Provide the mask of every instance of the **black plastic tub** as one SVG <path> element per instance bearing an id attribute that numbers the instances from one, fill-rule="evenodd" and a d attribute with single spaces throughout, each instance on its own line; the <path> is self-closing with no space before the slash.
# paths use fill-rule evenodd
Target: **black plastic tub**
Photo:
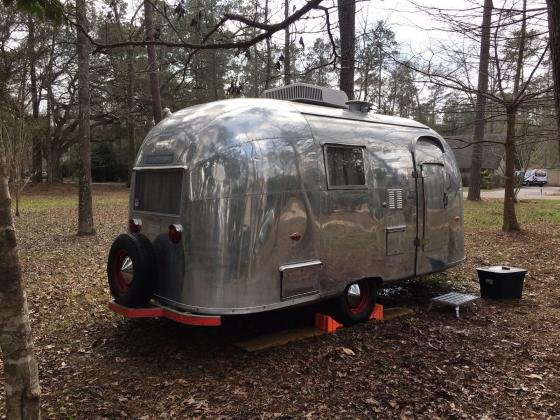
<path id="1" fill-rule="evenodd" d="M 521 268 L 505 266 L 493 266 L 477 268 L 479 278 L 481 297 L 488 299 L 521 299 L 524 281 L 527 270 Z"/>

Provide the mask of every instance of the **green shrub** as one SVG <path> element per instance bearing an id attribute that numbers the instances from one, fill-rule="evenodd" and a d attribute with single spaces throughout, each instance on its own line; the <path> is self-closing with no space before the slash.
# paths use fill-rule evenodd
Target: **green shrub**
<path id="1" fill-rule="evenodd" d="M 495 187 L 495 182 L 494 171 L 489 169 L 482 169 L 481 172 L 481 189 L 491 189 Z"/>

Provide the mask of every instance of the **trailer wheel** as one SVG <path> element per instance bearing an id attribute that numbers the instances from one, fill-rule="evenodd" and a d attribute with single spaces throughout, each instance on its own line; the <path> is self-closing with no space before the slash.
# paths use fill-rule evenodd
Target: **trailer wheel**
<path id="1" fill-rule="evenodd" d="M 335 300 L 334 316 L 337 321 L 345 325 L 350 325 L 364 321 L 368 319 L 375 305 L 377 296 L 377 286 L 374 281 L 363 279 L 357 282 L 349 284 L 342 295 Z"/>
<path id="2" fill-rule="evenodd" d="M 126 233 L 118 236 L 113 243 L 108 256 L 107 271 L 109 285 L 111 293 L 116 302 L 124 306 L 133 307 L 141 306 L 148 303 L 154 292 L 156 279 L 155 256 L 151 243 L 148 238 L 141 234 L 135 233 Z"/>

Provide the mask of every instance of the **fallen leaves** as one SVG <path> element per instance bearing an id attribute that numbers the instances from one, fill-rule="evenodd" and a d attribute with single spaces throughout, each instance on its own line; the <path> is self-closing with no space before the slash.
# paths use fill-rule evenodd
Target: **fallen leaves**
<path id="1" fill-rule="evenodd" d="M 468 227 L 466 236 L 467 262 L 450 271 L 411 282 L 383 297 L 385 304 L 414 308 L 414 316 L 382 323 L 367 323 L 326 335 L 247 355 L 229 345 L 243 336 L 305 318 L 298 310 L 232 320 L 219 330 L 188 327 L 161 320 L 126 320 L 107 311 L 105 259 L 112 240 L 126 228 L 128 192 L 122 187 L 96 189 L 94 196 L 97 236 L 77 238 L 75 234 L 75 191 L 41 195 L 31 209 L 23 207 L 22 217 L 17 220 L 19 248 L 28 289 L 34 339 L 38 352 L 45 418 L 140 418 L 146 420 L 161 418 L 494 418 L 549 418 L 560 412 L 558 380 L 560 376 L 560 301 L 558 251 L 560 225 L 531 225 L 521 234 L 506 234 L 495 228 Z M 462 312 L 459 320 L 443 308 L 426 312 L 429 297 L 452 289 L 477 293 L 476 266 L 502 264 L 502 258 L 529 270 L 524 298 L 520 303 L 480 302 Z"/>
<path id="2" fill-rule="evenodd" d="M 528 374 L 530 375 L 525 375 L 526 378 L 539 380 L 543 380 L 543 376 L 542 375 L 534 374 Z"/>
<path id="3" fill-rule="evenodd" d="M 345 347 L 341 347 L 341 351 L 345 354 L 349 356 L 354 356 L 356 355 L 354 351 L 352 349 Z"/>

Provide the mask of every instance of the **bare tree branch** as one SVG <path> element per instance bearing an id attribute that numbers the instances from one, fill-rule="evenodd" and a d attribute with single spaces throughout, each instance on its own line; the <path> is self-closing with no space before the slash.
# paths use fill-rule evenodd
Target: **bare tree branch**
<path id="1" fill-rule="evenodd" d="M 211 31 L 210 36 L 214 33 L 226 22 L 232 20 L 243 23 L 249 28 L 254 28 L 264 30 L 261 33 L 251 38 L 239 41 L 233 41 L 214 43 L 206 43 L 209 37 L 205 37 L 201 43 L 179 42 L 175 42 L 162 40 L 146 41 L 125 41 L 113 43 L 102 43 L 97 41 L 81 28 L 95 48 L 93 52 L 100 52 L 115 48 L 130 46 L 144 46 L 153 45 L 196 50 L 229 49 L 239 49 L 244 50 L 271 36 L 295 22 L 310 11 L 317 8 L 323 0 L 309 0 L 304 6 L 297 10 L 284 20 L 274 24 L 267 24 L 248 19 L 240 15 L 230 14 L 225 15 Z M 77 23 L 72 19 L 68 19 L 71 24 L 79 27 Z"/>

